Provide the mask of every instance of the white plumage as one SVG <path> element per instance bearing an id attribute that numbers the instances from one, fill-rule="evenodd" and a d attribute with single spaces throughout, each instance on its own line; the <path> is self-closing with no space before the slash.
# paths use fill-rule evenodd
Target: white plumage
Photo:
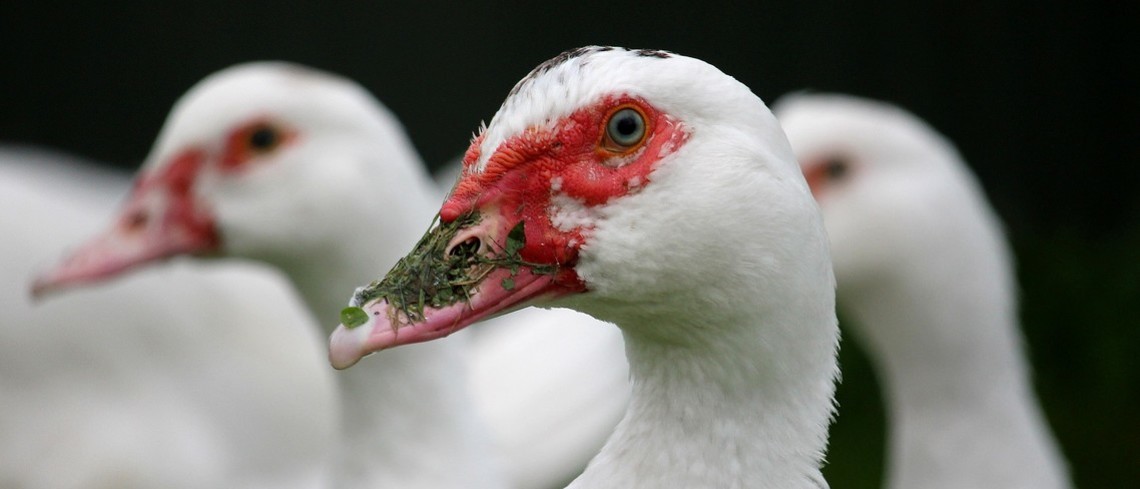
<path id="1" fill-rule="evenodd" d="M 325 474 L 324 458 L 333 440 L 331 374 L 317 367 L 324 362 L 306 314 L 293 293 L 278 275 L 250 265 L 196 265 L 178 263 L 96 289 L 75 292 L 33 303 L 27 287 L 33 274 L 105 219 L 105 211 L 129 188 L 126 176 L 97 169 L 69 157 L 26 148 L 5 148 L 0 159 L 0 192 L 5 200 L 0 223 L 5 235 L 0 260 L 0 487 L 25 489 L 158 488 L 312 488 Z"/>
<path id="2" fill-rule="evenodd" d="M 541 253 L 550 245 L 575 250 L 577 260 L 565 266 L 581 279 L 585 292 L 573 293 L 573 284 L 541 277 L 508 287 L 495 280 L 482 282 L 466 306 L 451 306 L 425 313 L 425 319 L 394 330 L 384 301 L 368 301 L 363 308 L 376 316 L 369 325 L 338 329 L 331 338 L 333 365 L 348 367 L 367 352 L 431 335 L 437 323 L 451 329 L 469 324 L 488 308 L 524 304 L 527 299 L 569 293 L 547 304 L 567 306 L 616 323 L 623 331 L 634 389 L 626 414 L 606 444 L 571 488 L 826 488 L 819 471 L 831 414 L 837 335 L 832 274 L 822 222 L 779 126 L 760 100 L 744 86 L 702 61 L 662 52 L 593 47 L 570 51 L 539 67 L 511 93 L 481 139 L 482 154 L 464 176 L 464 184 L 443 207 L 446 212 L 463 208 L 469 196 L 481 218 L 475 228 L 490 250 L 514 224 L 515 197 L 524 216 L 540 215 L 555 183 L 550 177 L 572 165 L 588 165 L 573 185 L 587 185 L 607 174 L 606 165 L 654 165 L 646 180 L 632 186 L 606 187 L 619 194 L 593 206 L 595 221 L 584 227 L 583 243 L 544 237 L 525 245 L 523 253 Z M 596 155 L 590 129 L 580 129 L 624 100 L 652 118 L 658 129 L 641 148 L 627 159 L 583 162 L 574 156 L 553 164 L 559 152 L 582 148 L 582 159 Z M 538 217 L 526 222 L 526 237 L 556 232 Z M 511 184 L 540 186 L 535 194 L 516 195 Z M 501 152 L 495 141 L 518 141 L 511 149 Z M 488 296 L 523 302 L 488 303 Z M 569 174 L 559 190 L 569 189 Z"/>
<path id="3" fill-rule="evenodd" d="M 222 253 L 266 262 L 285 272 L 320 323 L 332 324 L 353 284 L 391 265 L 398 247 L 413 243 L 421 230 L 417 222 L 429 215 L 437 193 L 398 123 L 361 88 L 343 79 L 284 63 L 253 63 L 218 72 L 196 85 L 175 105 L 139 177 L 159 175 L 191 154 L 201 161 L 190 176 L 191 199 L 216 229 Z M 363 370 L 333 375 L 336 386 L 332 415 L 339 426 L 336 446 L 318 458 L 335 461 L 333 487 L 391 487 L 420 488 L 501 486 L 471 409 L 458 409 L 469 401 L 460 338 L 451 341 L 398 352 Z M 161 216 L 178 208 L 177 197 L 157 186 L 154 195 L 132 195 L 132 200 L 162 203 L 147 216 L 150 222 L 166 222 Z M 246 151 L 250 124 L 275 130 L 272 149 L 261 153 Z M 120 234 L 121 226 L 108 231 Z"/>
<path id="4" fill-rule="evenodd" d="M 321 323 L 332 325 L 351 288 L 393 265 L 400 252 L 419 237 L 440 196 L 395 118 L 356 84 L 331 75 L 284 63 L 254 63 L 231 68 L 205 79 L 177 103 L 148 160 L 143 174 L 158 174 L 184 154 L 202 154 L 207 162 L 195 177 L 194 196 L 215 220 L 224 254 L 262 260 L 286 272 Z M 499 487 L 498 468 L 504 468 L 510 487 L 547 487 L 576 475 L 616 422 L 628 393 L 627 372 L 620 355 L 598 353 L 620 351 L 620 340 L 605 329 L 582 327 L 596 321 L 578 313 L 533 311 L 523 317 L 500 320 L 497 331 L 518 330 L 536 323 L 559 337 L 531 335 L 521 344 L 517 335 L 484 335 L 471 349 L 464 338 L 397 351 L 364 368 L 336 375 L 341 440 L 335 452 L 338 487 Z M 238 173 L 220 169 L 237 133 L 253 120 L 276 128 L 295 139 L 247 161 Z M 597 343 L 605 340 L 608 349 L 577 353 L 572 345 Z M 518 365 L 540 363 L 557 369 L 504 370 L 506 362 Z M 468 364 L 475 397 L 468 392 Z M 595 407 L 583 415 L 583 405 Z"/>
<path id="5" fill-rule="evenodd" d="M 776 110 L 822 208 L 832 246 L 841 307 L 854 321 L 849 328 L 868 350 L 884 384 L 889 430 L 887 486 L 895 489 L 1010 488 L 1057 489 L 1071 487 L 1065 465 L 1034 396 L 1018 323 L 1012 258 L 995 215 L 986 202 L 982 189 L 949 141 L 912 115 L 886 104 L 839 95 L 794 95 L 781 100 Z"/>

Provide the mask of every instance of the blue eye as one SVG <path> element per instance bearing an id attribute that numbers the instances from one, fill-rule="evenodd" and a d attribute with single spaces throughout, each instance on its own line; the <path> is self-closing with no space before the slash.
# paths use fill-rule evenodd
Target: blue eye
<path id="1" fill-rule="evenodd" d="M 634 146 L 642 142 L 646 134 L 646 124 L 644 118 L 641 113 L 636 110 L 629 108 L 625 108 L 614 113 L 606 125 L 606 133 L 607 139 L 620 149 L 626 149 Z"/>

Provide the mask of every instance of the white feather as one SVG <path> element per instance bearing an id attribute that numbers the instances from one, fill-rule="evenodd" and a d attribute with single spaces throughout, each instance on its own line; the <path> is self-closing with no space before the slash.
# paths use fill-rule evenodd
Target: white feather
<path id="1" fill-rule="evenodd" d="M 888 487 L 899 489 L 1012 488 L 1057 489 L 1071 487 L 1064 462 L 1034 397 L 1018 324 L 1012 258 L 996 215 L 986 202 L 982 189 L 950 142 L 914 116 L 887 104 L 838 95 L 797 95 L 781 100 L 776 109 L 800 160 L 808 167 L 829 158 L 842 160 L 849 169 L 817 192 L 832 243 L 841 306 L 854 320 L 849 329 L 868 348 L 883 382 L 889 415 Z"/>

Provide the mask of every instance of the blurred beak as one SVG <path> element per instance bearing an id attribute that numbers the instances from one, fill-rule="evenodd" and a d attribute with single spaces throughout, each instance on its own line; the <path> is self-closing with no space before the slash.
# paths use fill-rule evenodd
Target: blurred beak
<path id="1" fill-rule="evenodd" d="M 141 265 L 181 254 L 202 254 L 216 252 L 221 245 L 213 218 L 193 196 L 192 188 L 203 160 L 202 153 L 188 150 L 152 172 L 140 174 L 128 201 L 108 230 L 90 240 L 68 255 L 60 264 L 38 276 L 33 283 L 32 294 L 36 298 L 67 287 L 106 280 Z"/>

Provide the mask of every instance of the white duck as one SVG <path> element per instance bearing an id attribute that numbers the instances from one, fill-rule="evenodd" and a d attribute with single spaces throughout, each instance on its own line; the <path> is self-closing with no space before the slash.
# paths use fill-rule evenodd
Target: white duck
<path id="1" fill-rule="evenodd" d="M 441 230 L 465 224 L 438 252 L 462 263 L 473 254 L 510 261 L 514 266 L 476 265 L 480 279 L 473 288 L 452 287 L 453 294 L 471 293 L 469 299 L 448 305 L 443 297 L 410 322 L 403 304 L 390 308 L 374 286 L 363 288 L 352 298 L 373 318 L 364 326 L 338 328 L 330 338 L 330 360 L 343 369 L 375 350 L 442 337 L 485 317 L 531 303 L 567 306 L 615 323 L 622 329 L 634 387 L 626 414 L 606 444 L 571 488 L 826 488 L 818 468 L 825 450 L 837 366 L 833 279 L 822 221 L 779 125 L 761 101 L 743 85 L 702 61 L 665 52 L 592 46 L 568 51 L 540 65 L 514 88 L 486 130 L 471 144 L 459 184 L 440 210 Z"/>
<path id="2" fill-rule="evenodd" d="M 127 176 L 83 166 L 76 159 L 24 148 L 6 148 L 0 152 L 0 192 L 6 204 L 0 209 L 0 227 L 4 234 L 0 256 L 0 487 L 29 489 L 154 488 L 311 488 L 327 474 L 324 460 L 333 438 L 331 375 L 316 367 L 326 363 L 301 304 L 281 277 L 250 265 L 194 266 L 185 263 L 144 273 L 113 285 L 32 304 L 26 284 L 37 266 L 58 255 L 69 243 L 92 231 L 105 209 L 129 188 Z M 273 304 L 281 310 L 258 312 L 256 304 Z"/>
<path id="3" fill-rule="evenodd" d="M 436 192 L 396 120 L 353 83 L 315 71 L 278 62 L 241 65 L 212 75 L 190 90 L 174 107 L 116 224 L 39 282 L 40 289 L 104 277 L 147 262 L 181 253 L 219 253 L 256 259 L 275 265 L 289 276 L 312 311 L 329 319 L 339 311 L 344 292 L 396 258 L 396 247 L 410 245 L 423 230 L 418 223 L 429 215 Z M 336 449 L 338 487 L 497 487 L 469 409 L 453 409 L 468 403 L 460 344 L 447 342 L 399 352 L 361 371 L 335 376 L 340 398 L 341 445 Z"/>
<path id="4" fill-rule="evenodd" d="M 424 230 L 422 224 L 441 198 L 396 120 L 361 88 L 346 80 L 291 64 L 257 63 L 231 68 L 208 78 L 188 93 L 175 108 L 115 229 L 39 284 L 42 289 L 106 277 L 136 265 L 177 253 L 222 253 L 265 261 L 280 268 L 294 281 L 313 313 L 331 318 L 342 306 L 344 293 L 392 263 Z M 366 369 L 336 376 L 343 401 L 340 485 L 395 487 L 476 487 L 497 485 L 492 473 L 498 460 L 507 468 L 511 487 L 548 487 L 578 473 L 623 411 L 628 386 L 623 363 L 610 360 L 621 343 L 610 331 L 579 328 L 585 315 L 562 311 L 527 315 L 562 341 L 502 334 L 481 338 L 468 359 L 454 342 L 399 352 Z M 494 450 L 482 448 L 465 387 L 465 360 L 472 365 L 476 410 L 489 421 Z M 504 370 L 511 359 L 517 364 L 559 364 L 553 374 L 534 369 Z M 593 382 L 574 383 L 584 372 L 595 372 Z M 500 326 L 503 331 L 520 328 L 518 320 Z M 583 355 L 572 349 L 575 344 L 591 346 Z M 582 416 L 584 406 L 596 408 Z"/>
<path id="5" fill-rule="evenodd" d="M 1034 397 L 1018 325 L 1012 259 L 998 222 L 979 185 L 950 142 L 914 116 L 887 104 L 838 95 L 793 95 L 780 100 L 775 109 L 823 211 L 832 246 L 841 308 L 855 320 L 851 329 L 868 349 L 883 381 L 889 413 L 888 487 L 903 489 L 1000 488 L 1049 489 L 1070 487 L 1067 469 Z"/>

